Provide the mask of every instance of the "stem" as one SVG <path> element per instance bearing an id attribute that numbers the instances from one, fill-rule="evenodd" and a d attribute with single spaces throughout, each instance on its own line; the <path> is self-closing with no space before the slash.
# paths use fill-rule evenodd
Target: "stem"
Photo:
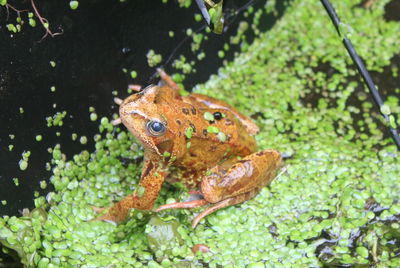
<path id="1" fill-rule="evenodd" d="M 50 27 L 49 23 L 47 19 L 41 16 L 35 4 L 34 0 L 31 0 L 31 4 L 34 11 L 35 15 L 39 20 L 43 27 L 45 28 L 46 32 L 39 42 L 40 42 L 48 35 L 50 35 L 52 37 L 63 34 L 63 31 L 60 27 L 60 31 L 58 32 L 53 33 L 50 29 Z"/>
<path id="2" fill-rule="evenodd" d="M 24 12 L 28 12 L 30 10 L 19 10 L 13 6 L 9 4 L 6 4 L 7 16 L 7 20 L 6 18 L 7 22 L 9 18 L 9 9 L 11 9 L 16 12 L 18 17 L 20 17 L 20 13 Z"/>

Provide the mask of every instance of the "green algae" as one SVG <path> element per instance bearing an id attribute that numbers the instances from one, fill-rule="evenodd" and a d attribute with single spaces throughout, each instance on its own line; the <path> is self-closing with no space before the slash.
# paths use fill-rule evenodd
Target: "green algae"
<path id="1" fill-rule="evenodd" d="M 99 128 L 101 136 L 96 136 L 96 151 L 91 153 L 85 151 L 68 161 L 58 145 L 52 151 L 53 175 L 50 180 L 55 190 L 35 200 L 36 208 L 20 217 L 0 217 L 0 241 L 5 252 L 16 251 L 24 266 L 53 267 L 70 267 L 74 265 L 84 267 L 114 266 L 119 267 L 200 267 L 206 264 L 210 267 L 316 267 L 326 265 L 375 265 L 379 267 L 400 267 L 399 251 L 400 227 L 399 179 L 400 161 L 396 148 L 378 127 L 381 121 L 379 115 L 365 97 L 364 88 L 334 30 L 319 1 L 294 1 L 274 28 L 258 37 L 252 45 L 243 47 L 244 51 L 205 84 L 194 88 L 197 92 L 224 99 L 244 113 L 254 118 L 261 130 L 256 138 L 261 149 L 273 148 L 291 156 L 285 162 L 285 167 L 276 180 L 253 199 L 242 204 L 221 210 L 209 216 L 194 230 L 189 225 L 197 210 L 166 211 L 155 213 L 132 210 L 128 221 L 118 226 L 103 222 L 89 221 L 96 216 L 90 206 L 104 207 L 135 191 L 140 172 L 142 149 L 123 128 L 112 126 L 107 118 L 102 118 Z M 378 1 L 371 10 L 357 7 L 360 1 L 333 1 L 346 26 L 351 24 L 353 42 L 370 69 L 380 72 L 390 64 L 392 58 L 400 53 L 400 24 L 385 21 L 383 17 L 386 1 Z M 162 190 L 156 205 L 187 199 L 188 194 L 179 188 L 166 185 Z M 400 108 L 397 89 L 388 93 L 387 107 L 389 111 L 398 117 Z M 207 253 L 192 253 L 191 249 L 194 244 L 206 244 L 211 250 Z M 350 98 L 360 98 L 360 105 L 351 104 Z"/>

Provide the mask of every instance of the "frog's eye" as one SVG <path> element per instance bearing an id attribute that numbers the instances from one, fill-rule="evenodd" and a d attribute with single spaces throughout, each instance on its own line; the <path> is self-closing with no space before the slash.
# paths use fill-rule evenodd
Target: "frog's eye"
<path id="1" fill-rule="evenodd" d="M 164 124 L 158 121 L 149 121 L 146 126 L 147 129 L 151 135 L 156 136 L 160 136 L 164 134 L 166 130 L 166 128 Z"/>

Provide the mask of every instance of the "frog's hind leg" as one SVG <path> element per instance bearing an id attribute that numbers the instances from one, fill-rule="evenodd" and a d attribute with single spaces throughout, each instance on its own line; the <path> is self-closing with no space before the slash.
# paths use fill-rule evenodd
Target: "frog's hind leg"
<path id="1" fill-rule="evenodd" d="M 181 202 L 164 205 L 159 207 L 156 212 L 167 209 L 193 208 L 212 204 L 202 212 L 196 216 L 192 223 L 194 229 L 200 221 L 200 220 L 219 209 L 241 203 L 254 197 L 262 188 L 273 180 L 281 162 L 281 157 L 280 153 L 274 150 L 266 150 L 254 153 L 245 157 L 231 165 L 229 161 L 221 165 L 216 166 L 210 170 L 211 174 L 202 178 L 201 189 L 202 199 L 185 202 Z"/>
<path id="2" fill-rule="evenodd" d="M 156 209 L 155 212 L 157 212 L 168 209 L 180 209 L 184 208 L 184 209 L 200 207 L 209 204 L 209 202 L 204 199 L 197 199 L 199 200 L 195 200 L 184 202 L 179 202 L 163 205 Z"/>
<path id="3" fill-rule="evenodd" d="M 201 219 L 221 208 L 241 203 L 252 198 L 259 192 L 261 188 L 270 183 L 275 177 L 277 169 L 280 167 L 281 159 L 280 153 L 274 150 L 263 150 L 265 151 L 256 152 L 245 157 L 238 161 L 228 168 L 224 165 L 218 165 L 210 170 L 211 174 L 203 178 L 201 184 L 201 191 L 205 200 L 214 205 L 201 212 L 193 221 L 191 225 L 195 227 Z"/>

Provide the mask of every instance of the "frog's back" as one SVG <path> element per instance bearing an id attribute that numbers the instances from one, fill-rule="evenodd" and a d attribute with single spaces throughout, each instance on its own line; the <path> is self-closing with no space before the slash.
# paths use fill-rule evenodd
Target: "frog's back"
<path id="1" fill-rule="evenodd" d="M 248 129 L 237 116 L 237 114 L 229 109 L 231 107 L 221 106 L 212 106 L 193 98 L 189 97 L 182 99 L 182 103 L 179 108 L 182 115 L 178 121 L 181 127 L 181 132 L 185 133 L 185 137 L 187 150 L 183 156 L 178 159 L 176 164 L 182 166 L 191 168 L 196 170 L 209 168 L 228 159 L 235 157 L 243 157 L 252 153 L 257 149 L 256 142 L 253 136 L 249 133 Z"/>

